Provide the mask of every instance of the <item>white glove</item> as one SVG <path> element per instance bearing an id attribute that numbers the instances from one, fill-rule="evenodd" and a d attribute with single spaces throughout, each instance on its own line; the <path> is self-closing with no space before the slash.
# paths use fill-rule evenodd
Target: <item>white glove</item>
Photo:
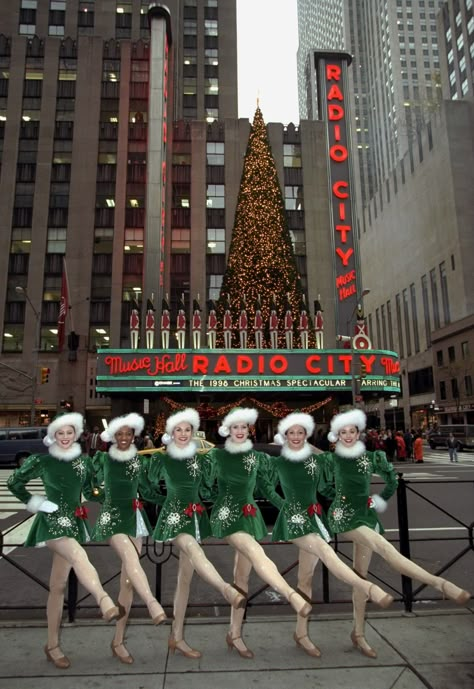
<path id="1" fill-rule="evenodd" d="M 376 494 L 370 496 L 370 508 L 374 508 L 377 513 L 382 513 L 386 511 L 388 504 L 380 495 Z"/>
<path id="2" fill-rule="evenodd" d="M 32 495 L 28 502 L 26 506 L 28 510 L 32 513 L 36 513 L 40 511 L 47 513 L 51 513 L 58 510 L 58 505 L 48 500 L 45 496 L 37 495 Z"/>

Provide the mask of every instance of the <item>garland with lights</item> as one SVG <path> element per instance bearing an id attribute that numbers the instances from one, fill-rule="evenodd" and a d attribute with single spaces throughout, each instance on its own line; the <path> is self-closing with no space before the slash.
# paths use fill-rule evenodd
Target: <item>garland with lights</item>
<path id="1" fill-rule="evenodd" d="M 249 396 L 245 396 L 237 400 L 218 407 L 212 407 L 206 403 L 196 406 L 196 409 L 202 418 L 208 418 L 211 416 L 215 418 L 221 418 L 227 414 L 232 408 L 242 406 L 250 406 L 264 410 L 270 415 L 275 418 L 283 418 L 295 410 L 287 406 L 285 402 L 278 401 L 272 404 L 267 404 L 258 399 Z M 297 408 L 303 413 L 312 414 L 320 408 L 329 404 L 334 398 L 328 397 L 309 406 Z M 168 397 L 162 397 L 162 401 L 167 404 L 172 412 L 175 412 L 184 409 L 186 405 L 175 401 Z"/>

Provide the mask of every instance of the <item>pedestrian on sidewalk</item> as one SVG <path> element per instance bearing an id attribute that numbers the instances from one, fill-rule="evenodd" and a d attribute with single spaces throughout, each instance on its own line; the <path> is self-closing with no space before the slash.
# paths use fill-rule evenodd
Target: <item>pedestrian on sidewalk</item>
<path id="1" fill-rule="evenodd" d="M 397 457 L 397 461 L 406 461 L 407 457 L 407 453 L 406 446 L 402 431 L 397 431 L 395 438 L 397 451 L 396 449 Z"/>
<path id="2" fill-rule="evenodd" d="M 458 445 L 457 441 L 451 432 L 447 440 L 447 445 L 450 461 L 451 462 L 458 462 L 458 454 L 457 456 Z"/>
<path id="3" fill-rule="evenodd" d="M 49 425 L 43 442 L 48 448 L 48 454 L 30 456 L 21 467 L 10 476 L 7 483 L 9 490 L 20 500 L 25 503 L 28 510 L 36 515 L 24 545 L 38 547 L 46 545 L 53 553 L 47 605 L 48 639 L 44 651 L 48 660 L 60 669 L 68 669 L 71 663 L 60 647 L 60 631 L 66 584 L 72 567 L 79 581 L 96 600 L 106 621 L 117 619 L 121 612 L 103 588 L 96 570 L 90 562 L 82 545 L 90 540 L 90 532 L 87 519 L 87 508 L 82 506 L 81 493 L 88 499 L 93 499 L 92 463 L 88 455 L 83 454 L 78 441 L 83 431 L 83 416 L 75 412 L 58 415 Z M 26 488 L 28 482 L 40 478 L 46 495 L 32 495 Z"/>
<path id="4" fill-rule="evenodd" d="M 387 460 L 383 452 L 369 452 L 359 437 L 366 426 L 366 416 L 359 408 L 332 417 L 329 440 L 335 443 L 334 453 L 325 453 L 320 460 L 326 463 L 326 481 L 334 480 L 335 496 L 328 511 L 329 525 L 333 532 L 354 543 L 354 568 L 360 576 L 366 577 L 373 551 L 379 554 L 393 569 L 406 576 L 433 587 L 445 596 L 461 605 L 470 601 L 471 594 L 445 579 L 431 574 L 401 554 L 383 536 L 383 526 L 377 514 L 386 510 L 388 500 L 397 490 L 397 478 L 395 469 Z M 378 657 L 365 638 L 365 621 L 366 597 L 354 589 L 353 596 L 354 627 L 351 636 L 353 646 L 366 656 L 372 658 Z M 385 487 L 380 495 L 370 495 L 373 473 L 385 480 Z"/>
<path id="5" fill-rule="evenodd" d="M 413 445 L 413 458 L 415 463 L 423 463 L 423 440 L 421 432 L 416 432 L 415 439 Z"/>

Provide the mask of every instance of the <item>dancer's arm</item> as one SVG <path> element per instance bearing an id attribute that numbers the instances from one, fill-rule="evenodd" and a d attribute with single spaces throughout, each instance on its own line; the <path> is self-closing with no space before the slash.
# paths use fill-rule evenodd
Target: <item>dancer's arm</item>
<path id="1" fill-rule="evenodd" d="M 92 459 L 87 455 L 81 455 L 86 465 L 86 472 L 82 486 L 82 492 L 86 501 L 103 502 L 104 498 L 104 491 L 100 484 L 97 480 L 95 471 Z"/>
<path id="2" fill-rule="evenodd" d="M 102 451 L 97 451 L 94 455 L 91 461 L 92 465 L 92 482 L 91 491 L 93 496 L 91 499 L 97 502 L 103 502 L 105 498 L 104 483 L 104 475 L 103 466 L 107 453 Z"/>
<path id="3" fill-rule="evenodd" d="M 200 461 L 203 469 L 201 481 L 200 492 L 201 496 L 205 501 L 213 503 L 217 499 L 218 490 L 216 480 L 216 475 L 215 450 L 213 449 L 203 453 L 199 453 L 200 457 Z"/>
<path id="4" fill-rule="evenodd" d="M 379 496 L 385 501 L 388 501 L 397 490 L 398 482 L 398 478 L 394 467 L 387 459 L 385 453 L 382 451 L 374 451 L 374 472 L 385 481 L 385 486 Z"/>
<path id="5" fill-rule="evenodd" d="M 54 511 L 51 506 L 54 505 L 57 510 L 57 505 L 49 501 L 45 495 L 33 495 L 27 490 L 26 485 L 32 480 L 41 477 L 43 464 L 40 455 L 30 455 L 22 466 L 14 471 L 8 479 L 7 486 L 11 493 L 19 500 L 24 503 L 29 511 L 33 513 L 40 511 Z"/>
<path id="6" fill-rule="evenodd" d="M 146 501 L 155 504 L 163 505 L 166 499 L 161 489 L 161 483 L 163 476 L 163 463 L 162 458 L 163 454 L 163 450 L 159 450 L 151 455 L 141 456 L 143 463 L 142 470 L 139 481 L 139 493 Z"/>
<path id="7" fill-rule="evenodd" d="M 329 500 L 333 500 L 335 496 L 335 491 L 334 474 L 332 453 L 327 452 L 325 453 L 320 453 L 312 456 L 315 457 L 319 467 L 319 472 L 317 488 L 317 492 Z"/>
<path id="8" fill-rule="evenodd" d="M 261 458 L 259 464 L 256 487 L 258 492 L 260 493 L 279 510 L 283 507 L 285 501 L 283 497 L 276 491 L 276 487 L 279 483 L 279 479 L 278 472 L 275 465 L 276 459 L 264 453 L 260 453 Z"/>

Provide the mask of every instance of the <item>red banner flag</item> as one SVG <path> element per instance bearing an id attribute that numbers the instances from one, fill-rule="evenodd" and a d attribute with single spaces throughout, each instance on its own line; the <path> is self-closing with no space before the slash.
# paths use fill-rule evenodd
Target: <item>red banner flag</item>
<path id="1" fill-rule="evenodd" d="M 68 293 L 68 285 L 65 261 L 63 261 L 63 267 L 61 288 L 61 292 L 58 321 L 58 351 L 62 352 L 64 345 L 65 337 L 66 321 L 68 309 L 69 296 Z"/>

